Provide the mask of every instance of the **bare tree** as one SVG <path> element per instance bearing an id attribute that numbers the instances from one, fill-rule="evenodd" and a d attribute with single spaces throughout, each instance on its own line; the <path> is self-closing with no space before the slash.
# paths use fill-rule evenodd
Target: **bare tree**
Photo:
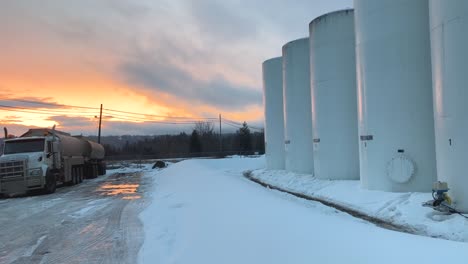
<path id="1" fill-rule="evenodd" d="M 218 150 L 217 137 L 214 132 L 214 125 L 212 122 L 200 121 L 195 123 L 194 130 L 198 133 L 200 140 L 201 144 L 201 148 L 203 152 L 212 152 Z"/>
<path id="2" fill-rule="evenodd" d="M 212 122 L 199 121 L 197 122 L 196 122 L 193 130 L 196 130 L 200 136 L 213 135 L 214 133 L 214 126 Z"/>

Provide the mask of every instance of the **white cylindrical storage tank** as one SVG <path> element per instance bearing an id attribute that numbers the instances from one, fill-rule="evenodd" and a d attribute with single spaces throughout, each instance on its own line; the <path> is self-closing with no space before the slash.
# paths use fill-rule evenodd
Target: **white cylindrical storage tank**
<path id="1" fill-rule="evenodd" d="M 358 101 L 358 112 L 360 143 L 360 167 L 361 183 L 364 188 L 370 189 L 399 192 L 420 191 L 426 192 L 431 190 L 432 184 L 436 179 L 435 145 L 432 96 L 432 89 L 428 8 L 428 0 L 354 0 L 355 18 Z"/>
<path id="2" fill-rule="evenodd" d="M 437 160 L 438 180 L 447 181 L 450 189 L 449 193 L 453 199 L 455 208 L 463 212 L 468 212 L 468 179 L 467 175 L 468 145 L 468 86 L 468 75 L 467 71 L 468 65 L 468 0 L 430 0 L 430 9 L 431 40 L 432 56 L 433 84 Z"/>
<path id="3" fill-rule="evenodd" d="M 315 19 L 309 24 L 311 81 L 313 133 L 314 149 L 314 170 L 316 178 L 329 179 L 359 179 L 359 144 L 357 116 L 356 71 L 354 21 L 354 15 L 353 10 L 348 9 L 325 14 Z"/>
<path id="4" fill-rule="evenodd" d="M 277 57 L 265 61 L 262 66 L 263 74 L 263 97 L 264 105 L 265 127 L 265 143 L 266 165 L 266 169 L 272 169 L 281 170 L 285 169 L 284 125 L 283 102 L 283 88 L 282 65 L 282 57 Z"/>
<path id="5" fill-rule="evenodd" d="M 311 108 L 310 79 L 309 54 L 309 38 L 303 38 L 286 43 L 282 48 L 283 60 L 283 89 L 285 129 L 285 169 L 292 172 L 313 174 L 313 146 Z"/>

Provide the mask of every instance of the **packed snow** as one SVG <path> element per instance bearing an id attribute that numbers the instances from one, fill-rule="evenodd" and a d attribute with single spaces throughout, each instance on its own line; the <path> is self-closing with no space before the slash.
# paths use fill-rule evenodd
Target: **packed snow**
<path id="1" fill-rule="evenodd" d="M 252 171 L 251 176 L 256 179 L 273 186 L 279 187 L 285 190 L 301 193 L 313 197 L 329 201 L 352 209 L 382 220 L 402 226 L 418 234 L 458 241 L 468 242 L 468 220 L 457 214 L 447 214 L 435 211 L 431 208 L 421 206 L 423 203 L 432 199 L 431 193 L 395 193 L 379 191 L 373 191 L 362 189 L 359 181 L 331 180 L 320 180 L 306 174 L 298 174 L 282 171 L 271 171 L 264 169 Z"/>
<path id="2" fill-rule="evenodd" d="M 314 202 L 305 201 L 280 192 L 267 189 L 244 178 L 241 174 L 246 170 L 255 170 L 261 173 L 264 166 L 264 158 L 245 158 L 236 157 L 227 159 L 188 160 L 173 164 L 166 169 L 149 171 L 144 175 L 153 179 L 152 203 L 139 215 L 144 225 L 145 241 L 139 252 L 139 263 L 306 263 L 465 263 L 468 258 L 468 244 L 459 242 L 414 235 L 387 230 Z M 365 204 L 373 210 L 388 211 L 377 203 L 399 199 L 402 194 L 377 194 L 359 199 L 354 196 L 349 204 L 358 203 Z M 349 185 L 354 191 L 363 192 L 354 182 L 346 182 L 336 187 L 334 191 L 347 190 Z M 419 202 L 412 200 L 412 193 L 406 200 L 409 204 Z M 263 171 L 263 177 L 267 178 L 268 172 Z M 278 176 L 284 176 L 284 172 L 278 172 Z M 328 183 L 328 187 L 332 188 L 333 183 Z M 418 209 L 411 217 L 420 212 Z"/>

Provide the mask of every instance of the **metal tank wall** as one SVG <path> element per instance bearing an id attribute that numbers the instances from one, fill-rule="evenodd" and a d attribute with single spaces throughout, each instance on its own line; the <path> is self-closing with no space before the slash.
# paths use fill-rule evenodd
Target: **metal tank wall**
<path id="1" fill-rule="evenodd" d="M 314 174 L 313 157 L 312 126 L 311 109 L 310 78 L 309 55 L 309 38 L 303 38 L 286 43 L 282 48 L 283 66 L 283 91 L 284 107 L 285 129 L 285 170 L 299 173 Z"/>
<path id="2" fill-rule="evenodd" d="M 89 158 L 91 159 L 95 159 L 100 160 L 104 159 L 105 155 L 105 150 L 103 146 L 102 145 L 92 141 L 88 140 L 86 140 L 88 144 L 89 144 L 91 148 L 91 152 Z"/>
<path id="3" fill-rule="evenodd" d="M 90 146 L 85 142 L 81 140 L 74 137 L 60 134 L 56 134 L 56 136 L 60 139 L 61 143 L 60 145 L 61 149 L 62 156 L 67 157 L 77 156 L 86 157 L 88 156 L 91 150 L 90 151 Z"/>
<path id="4" fill-rule="evenodd" d="M 267 60 L 262 64 L 263 78 L 263 97 L 264 105 L 265 127 L 266 169 L 281 170 L 285 169 L 285 157 L 284 134 L 283 94 L 282 57 L 278 57 Z"/>
<path id="5" fill-rule="evenodd" d="M 357 84 L 358 90 L 358 114 L 360 143 L 360 167 L 361 183 L 363 187 L 369 189 L 400 192 L 419 191 L 427 192 L 432 189 L 432 184 L 436 179 L 435 143 L 432 95 L 432 82 L 431 71 L 428 0 L 354 0 L 355 16 Z"/>
<path id="6" fill-rule="evenodd" d="M 104 146 L 100 144 L 90 140 L 85 137 L 80 135 L 81 136 L 72 136 L 75 138 L 83 142 L 87 147 L 87 152 L 84 156 L 90 159 L 99 160 L 100 160 L 104 159 L 105 155 L 105 151 Z"/>
<path id="7" fill-rule="evenodd" d="M 314 164 L 315 176 L 322 179 L 359 179 L 359 148 L 357 118 L 356 71 L 355 49 L 354 14 L 352 9 L 348 9 L 325 14 L 315 19 L 309 24 L 310 40 L 310 71 L 311 81 L 313 134 L 314 148 Z"/>
<path id="8" fill-rule="evenodd" d="M 468 179 L 467 175 L 468 145 L 468 76 L 467 72 L 468 64 L 468 0 L 430 0 L 430 17 L 431 39 L 433 82 L 434 108 L 436 135 L 436 144 L 438 179 L 447 182 L 450 189 L 449 194 L 453 199 L 455 208 L 464 212 L 468 212 Z"/>

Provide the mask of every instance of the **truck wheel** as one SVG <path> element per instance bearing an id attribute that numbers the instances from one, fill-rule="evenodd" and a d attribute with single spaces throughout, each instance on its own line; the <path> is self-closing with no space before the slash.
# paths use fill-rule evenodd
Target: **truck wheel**
<path id="1" fill-rule="evenodd" d="M 72 185 L 76 185 L 78 182 L 77 176 L 78 176 L 76 172 L 77 172 L 75 167 L 74 169 L 73 167 L 72 180 Z"/>
<path id="2" fill-rule="evenodd" d="M 106 173 L 106 164 L 102 162 L 100 163 L 98 163 L 98 175 L 105 175 Z"/>
<path id="3" fill-rule="evenodd" d="M 90 174 L 92 179 L 97 178 L 97 174 L 96 167 L 93 163 L 92 166 L 91 164 L 89 168 Z"/>
<path id="4" fill-rule="evenodd" d="M 72 167 L 71 172 L 71 180 L 67 182 L 68 187 L 69 186 L 72 186 L 76 184 L 76 173 L 75 168 Z"/>
<path id="5" fill-rule="evenodd" d="M 74 182 L 75 184 L 79 184 L 80 183 L 79 178 L 79 169 L 80 168 L 76 167 L 74 169 Z"/>
<path id="6" fill-rule="evenodd" d="M 85 174 L 85 178 L 87 179 L 91 179 L 93 178 L 92 169 L 92 165 L 88 164 L 86 165 L 85 166 L 84 172 Z"/>
<path id="7" fill-rule="evenodd" d="M 54 193 L 56 189 L 56 182 L 55 175 L 52 173 L 48 172 L 46 176 L 46 182 L 44 188 L 44 193 L 49 194 Z"/>
<path id="8" fill-rule="evenodd" d="M 77 168 L 78 172 L 79 181 L 77 182 L 82 183 L 83 179 L 83 167 L 81 166 Z"/>

